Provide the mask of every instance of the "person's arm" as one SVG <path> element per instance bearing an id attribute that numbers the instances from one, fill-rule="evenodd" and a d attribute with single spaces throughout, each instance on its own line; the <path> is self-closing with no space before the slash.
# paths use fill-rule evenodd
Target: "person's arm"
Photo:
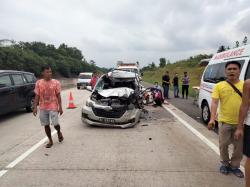
<path id="1" fill-rule="evenodd" d="M 208 128 L 209 130 L 213 129 L 215 123 L 217 111 L 219 102 L 219 97 L 220 99 L 219 94 L 220 96 L 219 92 L 219 88 L 218 84 L 216 84 L 212 93 L 211 109 L 211 111 L 210 120 L 208 124 Z"/>
<path id="2" fill-rule="evenodd" d="M 214 126 L 216 118 L 217 111 L 219 102 L 219 99 L 212 98 L 211 107 L 211 113 L 210 120 L 208 124 L 208 129 L 212 129 Z"/>
<path id="3" fill-rule="evenodd" d="M 243 136 L 244 121 L 247 115 L 247 113 L 249 109 L 250 90 L 250 80 L 246 80 L 243 86 L 242 102 L 240 108 L 238 120 L 237 129 L 235 133 L 235 138 L 238 139 Z"/>
<path id="4" fill-rule="evenodd" d="M 167 82 L 166 80 L 167 84 L 170 84 L 170 77 Z"/>
<path id="5" fill-rule="evenodd" d="M 162 83 L 167 83 L 165 79 L 165 76 L 162 76 Z"/>
<path id="6" fill-rule="evenodd" d="M 92 83 L 93 79 L 92 77 L 89 83 L 90 86 L 92 86 Z"/>
<path id="7" fill-rule="evenodd" d="M 56 87 L 56 95 L 59 107 L 58 105 L 58 111 L 61 116 L 63 114 L 62 105 L 62 101 L 60 91 L 61 93 L 61 85 L 59 81 L 58 80 Z"/>
<path id="8" fill-rule="evenodd" d="M 59 108 L 59 111 L 58 111 L 60 114 L 61 116 L 63 114 L 62 105 L 61 94 L 59 93 L 58 92 L 57 96 Z"/>
<path id="9" fill-rule="evenodd" d="M 40 97 L 40 96 L 36 94 L 35 96 L 34 103 L 33 115 L 36 116 L 37 114 L 37 108 Z"/>
<path id="10" fill-rule="evenodd" d="M 37 108 L 40 98 L 40 94 L 39 81 L 37 81 L 35 85 L 35 90 L 34 88 L 35 95 L 34 104 L 33 115 L 36 116 L 37 114 Z"/>

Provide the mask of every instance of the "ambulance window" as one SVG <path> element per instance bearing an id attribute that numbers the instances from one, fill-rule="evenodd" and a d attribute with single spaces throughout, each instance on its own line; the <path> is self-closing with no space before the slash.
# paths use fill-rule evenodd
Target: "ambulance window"
<path id="1" fill-rule="evenodd" d="M 215 78 L 216 80 L 214 81 L 218 82 L 223 81 L 226 79 L 225 72 L 225 64 L 227 63 L 220 63 L 218 66 L 218 68 L 217 73 Z"/>
<path id="2" fill-rule="evenodd" d="M 205 70 L 204 79 L 202 79 L 206 82 L 216 83 L 217 81 L 218 72 L 221 66 L 221 65 L 219 62 L 218 64 L 214 64 L 207 67 L 206 72 Z"/>
<path id="3" fill-rule="evenodd" d="M 248 63 L 247 72 L 246 70 L 245 80 L 248 79 L 250 79 L 250 60 Z"/>

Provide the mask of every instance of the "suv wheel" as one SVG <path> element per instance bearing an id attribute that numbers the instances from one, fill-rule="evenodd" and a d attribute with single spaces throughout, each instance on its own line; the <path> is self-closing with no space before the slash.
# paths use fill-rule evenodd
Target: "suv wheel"
<path id="1" fill-rule="evenodd" d="M 207 102 L 204 102 L 203 106 L 202 104 L 202 119 L 205 124 L 209 124 L 208 123 L 210 119 L 210 111 L 209 106 Z"/>
<path id="2" fill-rule="evenodd" d="M 26 111 L 28 112 L 32 112 L 34 108 L 34 97 L 32 97 L 29 102 L 29 106 L 26 107 Z"/>

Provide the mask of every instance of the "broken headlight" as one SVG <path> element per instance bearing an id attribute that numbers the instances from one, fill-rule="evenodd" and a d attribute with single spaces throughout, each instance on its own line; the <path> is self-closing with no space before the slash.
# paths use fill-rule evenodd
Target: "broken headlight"
<path id="1" fill-rule="evenodd" d="M 93 106 L 93 103 L 89 100 L 86 101 L 86 106 L 91 107 Z"/>

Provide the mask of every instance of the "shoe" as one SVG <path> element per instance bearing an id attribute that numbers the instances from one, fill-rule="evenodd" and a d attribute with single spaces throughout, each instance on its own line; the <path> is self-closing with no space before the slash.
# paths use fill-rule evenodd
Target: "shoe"
<path id="1" fill-rule="evenodd" d="M 223 175 L 228 175 L 230 171 L 231 168 L 229 166 L 221 165 L 220 169 L 220 173 L 225 174 Z"/>
<path id="2" fill-rule="evenodd" d="M 240 178 L 244 178 L 244 175 L 242 171 L 238 168 L 231 168 L 231 172 L 236 176 Z"/>

